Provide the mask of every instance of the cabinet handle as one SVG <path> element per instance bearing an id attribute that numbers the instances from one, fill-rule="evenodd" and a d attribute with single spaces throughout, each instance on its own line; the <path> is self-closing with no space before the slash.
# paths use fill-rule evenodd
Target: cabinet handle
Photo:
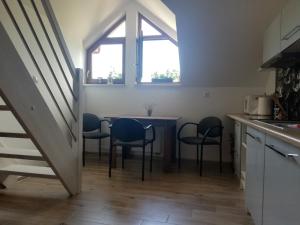
<path id="1" fill-rule="evenodd" d="M 258 143 L 262 143 L 261 138 L 257 137 L 255 137 L 255 139 Z"/>
<path id="2" fill-rule="evenodd" d="M 261 138 L 257 137 L 256 137 L 253 135 L 247 132 L 246 134 L 250 137 L 256 141 L 260 143 L 262 143 Z"/>
<path id="3" fill-rule="evenodd" d="M 287 157 L 290 158 L 294 159 L 300 156 L 298 155 L 300 154 L 287 154 Z"/>
<path id="4" fill-rule="evenodd" d="M 291 154 L 293 153 L 288 154 L 284 153 L 277 149 L 272 145 L 266 145 L 266 146 L 278 154 L 285 158 L 291 159 L 295 159 L 295 158 L 299 157 L 299 154 Z"/>
<path id="5" fill-rule="evenodd" d="M 251 134 L 247 132 L 246 133 L 247 135 L 254 139 L 256 138 Z"/>
<path id="6" fill-rule="evenodd" d="M 299 31 L 300 31 L 300 26 L 297 26 L 293 28 L 290 32 L 285 35 L 285 36 L 281 39 L 287 41 L 288 40 L 295 34 Z"/>

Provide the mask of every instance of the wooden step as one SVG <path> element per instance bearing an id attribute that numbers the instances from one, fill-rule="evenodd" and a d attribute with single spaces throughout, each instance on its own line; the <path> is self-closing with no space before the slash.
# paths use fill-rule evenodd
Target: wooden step
<path id="1" fill-rule="evenodd" d="M 43 158 L 39 151 L 37 150 L 22 149 L 10 148 L 2 148 L 4 147 L 0 148 L 0 157 L 3 158 L 23 159 L 28 160 L 43 160 Z"/>
<path id="2" fill-rule="evenodd" d="M 28 134 L 24 133 L 18 133 L 4 132 L 0 132 L 0 137 L 13 138 L 30 138 L 30 136 Z"/>
<path id="3" fill-rule="evenodd" d="M 57 178 L 55 174 L 51 168 L 49 167 L 34 166 L 28 165 L 13 164 L 8 166 L 0 168 L 0 174 L 11 175 L 23 176 L 28 177 L 34 177 L 47 178 L 56 179 Z"/>
<path id="4" fill-rule="evenodd" d="M 0 111 L 11 111 L 9 107 L 6 105 L 0 105 Z"/>

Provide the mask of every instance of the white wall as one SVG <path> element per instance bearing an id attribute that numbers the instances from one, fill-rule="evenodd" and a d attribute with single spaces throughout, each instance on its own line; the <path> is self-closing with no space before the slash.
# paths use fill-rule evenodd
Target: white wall
<path id="1" fill-rule="evenodd" d="M 249 82 L 249 88 L 241 79 L 251 80 L 251 76 L 257 76 L 257 64 L 250 63 L 252 73 L 244 70 L 245 74 L 238 72 L 242 69 L 229 71 L 227 70 L 221 73 L 215 73 L 215 69 L 208 70 L 204 73 L 190 74 L 181 74 L 187 78 L 201 76 L 198 80 L 202 80 L 213 75 L 215 79 L 219 77 L 223 81 L 227 77 L 233 78 L 232 73 L 236 73 L 234 77 L 245 77 L 238 79 L 238 82 L 231 80 L 225 82 L 228 86 L 220 85 L 220 81 L 210 84 L 208 88 L 207 86 L 198 82 L 185 82 L 188 83 L 178 87 L 156 86 L 137 86 L 134 84 L 136 75 L 135 60 L 136 51 L 135 44 L 136 27 L 131 27 L 130 24 L 134 23 L 136 19 L 137 10 L 141 11 L 148 17 L 174 37 L 176 34 L 168 23 L 164 23 L 161 18 L 155 16 L 154 13 L 139 4 L 133 2 L 125 7 L 121 7 L 115 10 L 104 20 L 95 25 L 94 31 L 88 33 L 85 37 L 81 39 L 83 48 L 87 48 L 89 45 L 103 34 L 105 30 L 126 12 L 135 13 L 135 15 L 127 16 L 127 31 L 129 36 L 127 40 L 126 65 L 126 86 L 103 86 L 87 85 L 84 87 L 85 103 L 85 111 L 101 116 L 117 114 L 145 115 L 144 105 L 151 103 L 155 104 L 154 115 L 159 116 L 179 116 L 183 119 L 179 122 L 178 126 L 184 122 L 188 121 L 192 121 L 196 122 L 206 116 L 217 116 L 223 119 L 225 127 L 224 141 L 225 155 L 225 160 L 230 160 L 229 147 L 229 133 L 232 132 L 232 121 L 226 118 L 226 113 L 242 113 L 244 96 L 251 94 L 263 94 L 265 91 L 265 82 L 266 78 L 260 79 L 255 85 L 255 82 Z M 63 21 L 60 22 L 67 40 L 74 39 L 77 43 L 79 37 L 72 35 L 72 26 L 64 26 L 64 14 L 60 14 L 59 19 Z M 195 152 L 193 148 L 188 146 L 184 146 L 183 153 L 183 157 L 188 158 L 195 158 Z M 97 142 L 90 140 L 87 144 L 87 151 L 97 151 Z M 213 151 L 209 154 L 205 154 L 205 158 L 211 160 L 217 160 L 217 151 Z M 222 63 L 222 59 L 218 59 L 219 61 L 212 61 L 209 65 L 216 67 Z M 202 70 L 199 67 L 202 63 L 193 64 L 192 71 Z M 243 83 L 242 87 L 231 87 L 230 83 L 236 84 Z M 246 65 L 249 67 L 246 57 L 244 62 L 239 67 Z M 109 143 L 103 142 L 103 148 L 107 149 Z M 160 143 L 156 143 L 155 149 L 160 148 Z M 198 54 L 189 56 L 191 58 L 197 58 Z M 186 134 L 192 133 L 192 130 L 187 130 Z M 260 59 L 255 58 L 251 61 L 259 61 Z M 74 18 L 73 24 L 77 24 Z M 228 57 L 234 53 L 231 51 Z M 256 55 L 253 57 L 260 57 L 260 55 Z M 221 35 L 218 39 L 222 40 Z M 161 135 L 160 139 L 164 139 Z"/>
<path id="2" fill-rule="evenodd" d="M 266 86 L 266 93 L 267 95 L 271 95 L 275 93 L 276 85 L 276 73 L 275 71 L 271 71 L 268 78 Z"/>
<path id="3" fill-rule="evenodd" d="M 270 23 L 279 12 L 287 0 L 251 0 L 247 1 L 233 0 L 220 1 L 216 0 L 203 1 L 195 0 L 184 1 L 180 0 L 162 0 L 176 13 L 178 38 L 181 60 L 181 69 L 184 75 L 181 81 L 185 84 L 196 84 L 199 86 L 220 86 L 224 87 L 231 86 L 241 86 L 250 87 L 265 86 L 268 73 L 257 71 L 262 64 L 263 42 L 263 35 L 265 30 Z"/>
<path id="4" fill-rule="evenodd" d="M 265 88 L 242 88 L 236 87 L 214 88 L 184 87 L 138 87 L 129 85 L 122 87 L 85 87 L 85 107 L 86 111 L 101 116 L 116 114 L 142 115 L 146 115 L 144 105 L 151 103 L 155 104 L 153 116 L 178 116 L 182 117 L 178 124 L 179 125 L 187 121 L 197 122 L 205 116 L 218 116 L 223 120 L 225 128 L 224 143 L 226 153 L 224 158 L 228 161 L 230 159 L 229 150 L 229 133 L 232 132 L 232 121 L 226 118 L 226 113 L 238 113 L 243 111 L 243 100 L 245 95 L 252 94 L 264 94 Z M 190 158 L 195 157 L 195 152 L 190 146 L 184 146 L 183 157 Z M 90 151 L 97 151 L 96 143 L 86 145 Z M 215 153 L 206 156 L 208 160 L 218 159 Z M 187 130 L 186 134 L 190 134 L 194 130 Z M 108 147 L 107 143 L 104 143 L 104 148 Z M 161 146 L 157 143 L 156 147 Z M 210 97 L 204 97 L 208 95 Z"/>

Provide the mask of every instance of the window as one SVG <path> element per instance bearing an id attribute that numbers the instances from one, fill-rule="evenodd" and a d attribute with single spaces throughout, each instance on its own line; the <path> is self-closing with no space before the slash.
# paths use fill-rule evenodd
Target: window
<path id="1" fill-rule="evenodd" d="M 177 42 L 155 25 L 149 20 L 140 14 L 139 17 L 139 25 L 138 23 L 139 34 L 137 50 L 138 65 L 137 74 L 137 83 L 155 83 L 176 82 L 180 82 L 180 71 L 179 56 Z"/>
<path id="2" fill-rule="evenodd" d="M 96 83 L 105 84 L 109 83 L 120 84 L 125 84 L 125 74 L 124 69 L 125 65 L 125 49 L 126 27 L 126 18 L 124 17 L 116 23 L 98 40 L 87 50 L 87 83 Z"/>

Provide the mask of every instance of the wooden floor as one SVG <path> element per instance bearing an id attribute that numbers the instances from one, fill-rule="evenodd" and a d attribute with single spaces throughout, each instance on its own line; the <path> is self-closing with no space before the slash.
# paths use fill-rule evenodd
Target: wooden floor
<path id="1" fill-rule="evenodd" d="M 176 171 L 166 174 L 161 172 L 158 162 L 151 176 L 147 170 L 144 183 L 140 179 L 140 161 L 132 160 L 127 160 L 125 170 L 114 168 L 111 180 L 107 176 L 107 167 L 106 160 L 99 162 L 97 158 L 89 155 L 87 165 L 83 172 L 83 193 L 70 199 L 66 192 L 58 181 L 45 179 L 29 178 L 23 180 L 5 190 L 0 190 L 0 225 L 99 225 L 103 224 L 110 225 L 169 225 L 173 224 L 182 225 L 252 225 L 251 220 L 244 209 L 244 195 L 240 190 L 237 180 L 228 172 L 219 177 L 216 165 L 205 165 L 204 177 L 199 177 L 197 167 L 194 162 L 185 163 L 180 174 Z"/>

